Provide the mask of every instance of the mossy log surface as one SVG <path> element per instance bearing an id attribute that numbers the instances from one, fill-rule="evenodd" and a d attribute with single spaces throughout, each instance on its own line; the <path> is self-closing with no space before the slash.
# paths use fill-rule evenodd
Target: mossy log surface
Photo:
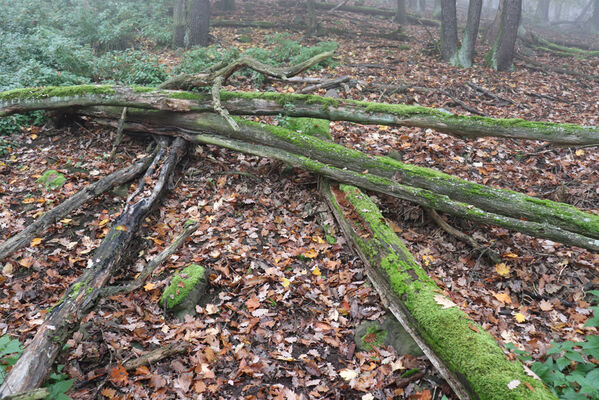
<path id="1" fill-rule="evenodd" d="M 493 188 L 471 182 L 428 168 L 405 164 L 386 156 L 374 156 L 317 138 L 303 133 L 269 125 L 265 125 L 236 118 L 240 130 L 234 130 L 221 116 L 211 113 L 175 113 L 137 110 L 129 113 L 128 122 L 151 123 L 159 127 L 178 127 L 187 131 L 186 138 L 191 141 L 196 140 L 191 132 L 210 132 L 247 142 L 275 148 L 305 157 L 309 161 L 315 161 L 319 164 L 360 173 L 366 171 L 383 185 L 388 187 L 389 183 L 393 183 L 423 189 L 461 203 L 468 209 L 468 205 L 472 205 L 481 210 L 510 218 L 509 222 L 497 218 L 493 224 L 514 229 L 513 221 L 521 219 L 527 221 L 536 222 L 540 225 L 527 233 L 539 237 L 548 237 L 548 232 L 545 227 L 556 227 L 563 231 L 566 236 L 568 232 L 580 235 L 585 238 L 577 246 L 594 249 L 599 248 L 599 215 L 584 212 L 570 205 L 537 198 L 509 190 Z M 118 119 L 120 115 L 120 109 L 104 107 L 91 112 L 92 115 L 107 116 Z M 452 212 L 431 199 L 428 207 L 447 212 Z M 472 219 L 479 218 L 474 211 L 470 213 L 463 212 Z M 568 244 L 566 237 L 550 239 Z"/>
<path id="2" fill-rule="evenodd" d="M 451 375 L 448 382 L 453 383 L 459 382 L 459 387 L 453 387 L 460 398 L 513 400 L 556 399 L 554 395 L 544 387 L 542 382 L 528 375 L 519 361 L 509 361 L 492 336 L 448 299 L 415 260 L 404 244 L 387 224 L 377 207 L 368 197 L 352 186 L 341 185 L 339 189 L 333 189 L 328 197 L 332 209 L 346 235 L 355 244 L 368 267 L 369 276 L 377 290 L 382 290 L 394 313 L 423 345 L 426 355 L 438 359 Z"/>
<path id="3" fill-rule="evenodd" d="M 467 138 L 492 137 L 548 141 L 553 143 L 571 145 L 590 145 L 599 144 L 599 127 L 562 123 L 540 122 L 517 119 L 499 119 L 477 116 L 463 116 L 428 107 L 336 99 L 318 96 L 274 93 L 220 91 L 222 104 L 231 114 L 244 115 L 284 115 L 292 117 L 309 117 L 366 124 L 428 128 L 441 132 Z M 214 111 L 211 95 L 140 87 L 130 88 L 106 85 L 102 86 L 81 85 L 70 87 L 53 87 L 17 89 L 0 93 L 0 117 L 15 113 L 39 109 L 55 109 L 96 105 L 124 106 L 134 108 L 179 111 Z M 173 79 L 167 86 L 177 82 L 200 79 L 194 76 L 181 76 Z"/>
<path id="4" fill-rule="evenodd" d="M 43 324 L 39 327 L 35 336 L 11 370 L 0 388 L 0 398 L 41 386 L 56 357 L 71 334 L 76 328 L 88 309 L 98 297 L 102 289 L 110 279 L 125 249 L 133 237 L 144 218 L 164 192 L 171 175 L 183 155 L 185 141 L 178 137 L 168 151 L 164 145 L 157 153 L 153 161 L 158 165 L 158 160 L 164 160 L 154 186 L 148 195 L 126 205 L 121 214 L 115 221 L 109 232 L 94 253 L 81 277 L 69 288 L 59 303 L 55 305 L 47 315 Z M 166 139 L 160 140 L 166 144 Z"/>
<path id="5" fill-rule="evenodd" d="M 195 133 L 187 128 L 182 134 L 189 142 L 215 145 L 245 153 L 282 161 L 292 166 L 306 170 L 334 180 L 358 186 L 362 188 L 404 199 L 418 204 L 426 208 L 430 208 L 484 224 L 500 226 L 534 236 L 588 249 L 594 251 L 599 251 L 599 240 L 565 230 L 548 224 L 524 220 L 486 211 L 470 204 L 453 200 L 447 196 L 425 189 L 402 184 L 388 178 L 384 178 L 365 171 L 358 172 L 345 168 L 336 167 L 312 158 L 287 151 L 280 148 L 230 138 L 216 134 Z M 158 134 L 169 134 L 173 130 L 165 131 L 161 128 L 143 123 L 128 122 L 125 126 L 126 130 Z M 99 122 L 114 126 L 117 122 L 113 120 L 98 119 Z"/>

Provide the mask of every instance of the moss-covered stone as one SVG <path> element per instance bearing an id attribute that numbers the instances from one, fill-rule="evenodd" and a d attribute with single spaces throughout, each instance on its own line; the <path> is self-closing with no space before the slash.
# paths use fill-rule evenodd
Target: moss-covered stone
<path id="1" fill-rule="evenodd" d="M 366 224 L 369 235 L 360 235 L 356 232 L 364 231 L 364 227 L 356 227 L 352 235 L 354 241 L 371 262 L 388 281 L 393 292 L 402 302 L 416 322 L 416 327 L 420 335 L 449 369 L 459 377 L 465 388 L 471 392 L 473 398 L 488 399 L 556 399 L 541 383 L 526 374 L 521 364 L 516 361 L 509 361 L 491 335 L 485 331 L 456 306 L 441 305 L 439 299 L 443 299 L 442 292 L 418 264 L 403 243 L 386 223 L 379 210 L 369 198 L 354 187 L 341 184 L 340 188 L 353 209 L 361 218 L 363 222 L 350 221 L 351 224 Z M 508 384 L 518 379 L 522 384 L 513 389 L 508 388 Z M 341 211 L 341 207 L 336 203 L 337 210 Z"/>
<path id="2" fill-rule="evenodd" d="M 55 170 L 46 170 L 42 176 L 38 178 L 37 182 L 43 184 L 47 188 L 52 189 L 56 189 L 62 186 L 66 181 L 65 176 L 61 173 Z"/>
<path id="3" fill-rule="evenodd" d="M 174 275 L 169 286 L 164 291 L 161 300 L 167 310 L 171 310 L 184 302 L 192 291 L 198 286 L 206 283 L 205 268 L 196 264 L 191 264 L 180 272 Z"/>

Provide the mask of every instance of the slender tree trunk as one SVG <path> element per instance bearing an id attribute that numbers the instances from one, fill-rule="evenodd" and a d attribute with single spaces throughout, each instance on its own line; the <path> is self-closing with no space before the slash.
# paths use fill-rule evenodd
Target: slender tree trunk
<path id="1" fill-rule="evenodd" d="M 191 6 L 189 20 L 190 18 L 189 25 L 190 26 L 189 33 L 189 46 L 199 45 L 202 46 L 207 46 L 209 41 L 210 6 L 209 0 L 193 0 Z"/>
<path id="2" fill-rule="evenodd" d="M 410 9 L 413 10 L 417 10 L 418 4 L 418 0 L 409 0 L 409 4 L 408 4 Z"/>
<path id="3" fill-rule="evenodd" d="M 186 4 L 186 0 L 176 0 L 174 11 L 174 23 L 173 42 L 172 44 L 173 48 L 185 47 L 186 20 L 186 12 L 187 8 Z"/>
<path id="4" fill-rule="evenodd" d="M 442 57 L 445 61 L 449 61 L 456 55 L 458 38 L 457 33 L 456 0 L 441 0 L 441 45 Z"/>
<path id="5" fill-rule="evenodd" d="M 318 26 L 316 17 L 314 0 L 307 0 L 307 13 L 308 21 L 306 29 L 306 36 L 310 37 L 316 35 Z"/>
<path id="6" fill-rule="evenodd" d="M 591 20 L 591 25 L 595 31 L 599 31 L 599 0 L 594 0 L 593 8 L 593 12 Z"/>
<path id="7" fill-rule="evenodd" d="M 433 17 L 433 18 L 438 19 L 442 18 L 441 17 L 441 1 L 443 0 L 434 0 Z"/>
<path id="8" fill-rule="evenodd" d="M 426 10 L 426 0 L 419 0 L 419 7 L 421 12 L 424 13 Z"/>
<path id="9" fill-rule="evenodd" d="M 488 56 L 489 65 L 498 71 L 508 71 L 512 66 L 515 44 L 517 37 L 517 33 L 520 22 L 522 4 L 522 0 L 504 0 L 504 6 L 501 18 L 501 25 L 499 34 L 495 43 Z"/>
<path id="10" fill-rule="evenodd" d="M 563 3 L 561 2 L 557 2 L 559 3 L 555 4 L 555 9 L 553 17 L 554 22 L 555 21 L 559 21 L 561 18 L 562 11 L 562 7 Z"/>
<path id="11" fill-rule="evenodd" d="M 406 0 L 397 0 L 396 19 L 396 20 L 400 25 L 404 25 L 407 24 Z"/>
<path id="12" fill-rule="evenodd" d="M 544 22 L 549 22 L 549 18 L 550 0 L 538 0 L 536 11 L 536 16 L 541 20 Z"/>
<path id="13" fill-rule="evenodd" d="M 225 11 L 231 11 L 235 10 L 235 0 L 222 0 L 222 9 Z"/>
<path id="14" fill-rule="evenodd" d="M 482 7 L 482 0 L 470 0 L 469 3 L 467 22 L 461 46 L 455 57 L 452 60 L 452 64 L 458 66 L 466 67 L 468 68 L 472 66 L 474 50 L 476 44 L 480 22 Z"/>
<path id="15" fill-rule="evenodd" d="M 500 0 L 498 4 L 497 9 L 494 20 L 491 25 L 488 29 L 485 35 L 485 41 L 488 43 L 495 43 L 500 29 L 501 23 L 501 14 L 502 16 L 505 0 Z"/>

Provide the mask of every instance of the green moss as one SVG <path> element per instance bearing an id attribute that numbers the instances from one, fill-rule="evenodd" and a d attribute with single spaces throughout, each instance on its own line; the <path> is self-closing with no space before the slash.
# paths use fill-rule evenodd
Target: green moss
<path id="1" fill-rule="evenodd" d="M 179 91 L 175 92 L 172 92 L 168 93 L 169 98 L 188 100 L 200 101 L 209 99 L 209 96 L 205 94 L 196 93 L 184 91 Z"/>
<path id="2" fill-rule="evenodd" d="M 326 139 L 330 138 L 330 121 L 328 120 L 312 118 L 287 118 L 282 126 L 293 131 L 297 131 L 304 134 L 318 137 L 322 139 Z"/>
<path id="3" fill-rule="evenodd" d="M 75 298 L 78 294 L 80 290 L 84 285 L 85 287 L 85 283 L 81 282 L 77 282 L 72 288 L 68 295 L 71 298 Z"/>
<path id="4" fill-rule="evenodd" d="M 42 184 L 46 186 L 46 188 L 55 189 L 61 187 L 66 181 L 64 175 L 55 170 L 48 170 L 39 178 L 38 178 L 37 182 Z"/>
<path id="5" fill-rule="evenodd" d="M 195 286 L 197 284 L 204 278 L 205 270 L 202 266 L 195 264 L 191 264 L 173 277 L 170 284 L 163 293 L 161 301 L 168 309 L 171 309 L 183 301 Z"/>
<path id="6" fill-rule="evenodd" d="M 136 93 L 143 93 L 152 92 L 156 90 L 156 88 L 154 87 L 149 87 L 134 85 L 133 87 L 133 91 Z"/>
<path id="7" fill-rule="evenodd" d="M 507 360 L 503 352 L 492 337 L 456 306 L 444 308 L 435 299 L 442 292 L 418 264 L 403 243 L 386 224 L 378 209 L 370 199 L 353 186 L 341 185 L 340 187 L 355 210 L 368 225 L 371 235 L 364 237 L 354 233 L 353 237 L 358 246 L 369 259 L 373 265 L 378 266 L 389 281 L 392 290 L 404 304 L 416 321 L 420 334 L 449 368 L 461 378 L 465 387 L 473 393 L 484 396 L 480 399 L 555 399 L 544 387 L 541 382 L 532 378 L 525 373 L 520 363 Z M 523 383 L 513 390 L 508 389 L 507 384 L 516 379 Z M 529 383 L 535 389 L 532 393 L 523 382 Z"/>
<path id="8" fill-rule="evenodd" d="M 367 350 L 371 350 L 375 348 L 381 347 L 384 343 L 386 339 L 387 335 L 387 331 L 376 326 L 370 326 L 366 331 L 365 335 L 362 336 L 361 341 L 361 347 Z"/>
<path id="9" fill-rule="evenodd" d="M 3 92 L 0 93 L 0 100 L 5 101 L 19 99 L 40 99 L 56 97 L 71 97 L 89 94 L 114 94 L 115 92 L 112 85 L 79 85 L 75 86 L 54 86 L 34 88 L 15 89 Z"/>

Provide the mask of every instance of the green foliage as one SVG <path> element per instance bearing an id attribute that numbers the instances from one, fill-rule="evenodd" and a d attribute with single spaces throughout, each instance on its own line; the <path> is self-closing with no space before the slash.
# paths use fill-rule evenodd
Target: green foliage
<path id="1" fill-rule="evenodd" d="M 0 384 L 2 384 L 4 380 L 6 372 L 7 367 L 15 365 L 20 355 L 23 351 L 22 347 L 20 343 L 17 339 L 12 339 L 9 335 L 0 336 Z"/>
<path id="2" fill-rule="evenodd" d="M 532 364 L 531 368 L 560 399 L 576 400 L 599 399 L 599 366 L 595 363 L 599 358 L 599 335 L 587 335 L 584 341 L 575 343 L 571 341 L 560 343 L 551 342 L 552 346 L 547 352 L 547 359 L 543 362 L 536 361 Z M 588 292 L 594 296 L 595 305 L 591 307 L 594 316 L 588 320 L 584 326 L 599 327 L 599 290 Z M 522 361 L 530 361 L 533 359 L 525 352 L 517 349 L 511 342 L 507 347 L 516 353 Z"/>
<path id="3" fill-rule="evenodd" d="M 384 343 L 387 336 L 387 331 L 379 327 L 373 325 L 369 327 L 366 331 L 365 335 L 363 335 L 361 339 L 363 348 L 367 350 L 371 350 L 378 347 L 381 347 Z"/>
<path id="4" fill-rule="evenodd" d="M 65 393 L 72 387 L 74 380 L 72 379 L 68 379 L 67 380 L 68 376 L 62 372 L 64 365 L 59 365 L 56 372 L 51 373 L 47 380 L 45 384 L 49 391 L 49 394 L 46 400 L 71 400 Z"/>
<path id="5" fill-rule="evenodd" d="M 42 175 L 37 181 L 38 183 L 42 183 L 46 188 L 51 189 L 55 189 L 61 187 L 66 181 L 64 175 L 55 170 L 47 170 Z"/>
<path id="6" fill-rule="evenodd" d="M 158 63 L 157 58 L 142 51 L 129 50 L 119 51 L 108 52 L 100 56 L 94 61 L 92 77 L 95 81 L 112 82 L 110 81 L 132 85 L 156 85 L 165 81 L 168 76 L 164 67 Z"/>
<path id="7" fill-rule="evenodd" d="M 20 131 L 22 126 L 30 125 L 34 125 L 39 126 L 45 124 L 45 118 L 43 112 L 39 111 L 35 111 L 22 114 L 16 114 L 6 117 L 0 118 L 0 136 L 7 136 L 16 133 Z"/>

